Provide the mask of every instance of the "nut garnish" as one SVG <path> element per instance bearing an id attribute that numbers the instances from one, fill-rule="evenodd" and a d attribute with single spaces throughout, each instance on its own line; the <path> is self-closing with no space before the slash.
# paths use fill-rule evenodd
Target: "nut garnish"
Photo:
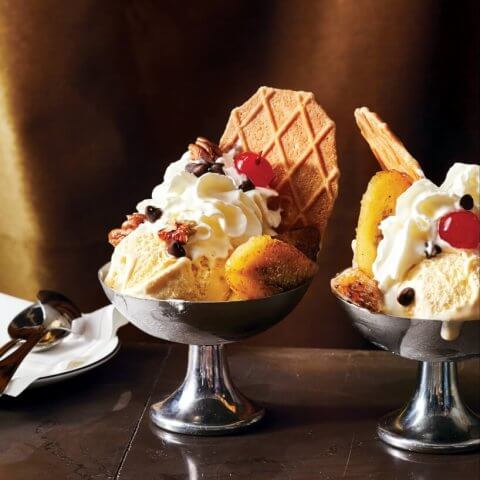
<path id="1" fill-rule="evenodd" d="M 195 143 L 189 144 L 188 149 L 190 153 L 192 160 L 197 160 L 202 159 L 210 163 L 214 163 L 215 159 L 222 156 L 222 152 L 218 145 L 203 137 L 197 137 Z"/>
<path id="2" fill-rule="evenodd" d="M 108 242 L 114 247 L 115 247 L 131 232 L 128 232 L 119 228 L 118 228 L 111 230 L 108 235 Z"/>
<path id="3" fill-rule="evenodd" d="M 122 223 L 121 228 L 117 228 L 110 231 L 108 236 L 108 240 L 111 245 L 115 247 L 120 243 L 120 241 L 137 228 L 141 224 L 147 219 L 146 215 L 139 213 L 134 213 L 130 215 L 127 215 L 127 219 Z"/>
<path id="4" fill-rule="evenodd" d="M 187 221 L 185 222 L 175 222 L 175 224 L 160 230 L 158 233 L 159 238 L 167 243 L 178 242 L 182 244 L 186 244 L 189 238 L 195 231 L 196 222 Z"/>

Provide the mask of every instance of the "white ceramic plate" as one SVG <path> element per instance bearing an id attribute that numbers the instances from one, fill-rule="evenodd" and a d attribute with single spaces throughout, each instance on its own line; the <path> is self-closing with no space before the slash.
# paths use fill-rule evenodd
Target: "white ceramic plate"
<path id="1" fill-rule="evenodd" d="M 31 384 L 28 388 L 34 388 L 55 383 L 75 377 L 98 367 L 107 362 L 116 355 L 120 348 L 120 343 L 118 337 L 115 337 L 116 342 L 112 342 L 112 349 L 106 350 L 105 352 L 105 356 L 100 359 L 76 368 L 68 369 L 62 372 L 39 378 Z"/>

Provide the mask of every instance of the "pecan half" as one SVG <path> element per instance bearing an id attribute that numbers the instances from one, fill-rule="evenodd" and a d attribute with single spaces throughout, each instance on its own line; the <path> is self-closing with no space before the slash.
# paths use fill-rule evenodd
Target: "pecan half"
<path id="1" fill-rule="evenodd" d="M 216 158 L 222 156 L 222 152 L 218 145 L 203 137 L 197 137 L 195 143 L 189 144 L 188 149 L 190 153 L 192 160 L 197 160 L 202 159 L 209 163 L 214 163 Z"/>

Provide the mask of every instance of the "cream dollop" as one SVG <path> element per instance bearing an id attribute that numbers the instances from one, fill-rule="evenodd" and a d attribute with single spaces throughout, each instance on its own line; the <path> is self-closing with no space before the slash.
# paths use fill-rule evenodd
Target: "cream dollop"
<path id="1" fill-rule="evenodd" d="M 144 200 L 137 205 L 137 210 L 143 214 L 147 206 L 152 205 L 162 210 L 162 216 L 153 223 L 145 222 L 139 228 L 157 232 L 176 221 L 192 221 L 196 223 L 196 230 L 185 246 L 188 256 L 194 260 L 203 256 L 209 259 L 227 258 L 233 249 L 253 236 L 265 234 L 273 235 L 281 220 L 280 210 L 273 210 L 268 207 L 268 199 L 278 195 L 275 190 L 268 188 L 257 188 L 244 192 L 237 187 L 243 180 L 241 175 L 234 176 L 232 170 L 235 150 L 232 150 L 216 161 L 225 164 L 225 175 L 207 173 L 199 177 L 185 171 L 185 167 L 191 160 L 189 152 L 185 153 L 181 159 L 171 164 L 166 170 L 163 182 L 154 188 L 151 199 Z"/>
<path id="2" fill-rule="evenodd" d="M 378 246 L 376 259 L 372 268 L 374 276 L 385 295 L 386 310 L 398 314 L 399 306 L 395 303 L 399 288 L 407 277 L 412 268 L 426 259 L 425 250 L 427 245 L 438 245 L 443 253 L 453 253 L 460 254 L 465 251 L 455 248 L 443 240 L 438 235 L 438 220 L 446 214 L 456 210 L 461 210 L 460 201 L 461 197 L 466 194 L 471 195 L 474 201 L 473 213 L 479 214 L 480 180 L 480 165 L 456 163 L 450 169 L 443 184 L 439 187 L 427 179 L 422 179 L 412 184 L 397 200 L 395 214 L 382 221 L 380 227 L 383 237 Z M 478 251 L 472 250 L 470 254 L 478 257 Z M 465 311 L 460 314 L 465 317 Z"/>

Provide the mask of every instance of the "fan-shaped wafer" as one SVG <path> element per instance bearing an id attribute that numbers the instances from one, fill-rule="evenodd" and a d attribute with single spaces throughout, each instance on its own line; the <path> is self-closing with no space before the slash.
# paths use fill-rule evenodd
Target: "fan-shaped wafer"
<path id="1" fill-rule="evenodd" d="M 355 110 L 355 118 L 358 126 L 363 136 L 383 169 L 388 170 L 396 170 L 405 173 L 415 180 L 424 178 L 424 174 L 419 164 L 410 154 L 402 143 L 391 131 L 386 123 L 382 121 L 378 115 L 364 106 Z"/>
<path id="2" fill-rule="evenodd" d="M 279 192 L 283 211 L 281 229 L 286 230 L 297 227 L 308 226 L 315 226 L 322 235 L 325 228 L 337 195 L 339 172 L 337 161 L 335 141 L 335 124 L 316 102 L 312 93 L 261 87 L 249 100 L 232 111 L 225 131 L 220 141 L 220 147 L 225 150 L 240 142 L 243 149 L 262 153 L 272 165 L 275 175 L 271 186 Z"/>

